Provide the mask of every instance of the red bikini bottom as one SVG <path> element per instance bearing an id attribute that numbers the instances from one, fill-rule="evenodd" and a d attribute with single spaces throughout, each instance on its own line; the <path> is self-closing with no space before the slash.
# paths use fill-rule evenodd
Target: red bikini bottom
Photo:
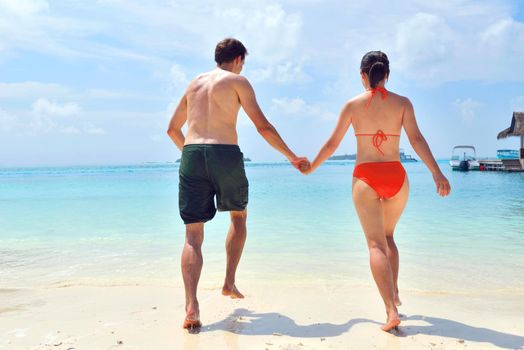
<path id="1" fill-rule="evenodd" d="M 354 169 L 353 176 L 358 179 L 363 181 L 376 191 L 381 199 L 388 199 L 396 195 L 402 187 L 406 176 L 405 170 L 399 161 L 391 161 L 389 162 L 370 162 L 357 164 Z"/>

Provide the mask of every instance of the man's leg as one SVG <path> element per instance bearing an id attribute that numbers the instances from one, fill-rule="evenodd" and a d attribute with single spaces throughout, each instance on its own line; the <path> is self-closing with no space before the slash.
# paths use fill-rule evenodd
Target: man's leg
<path id="1" fill-rule="evenodd" d="M 203 242 L 204 228 L 204 223 L 186 224 L 186 240 L 182 254 L 181 265 L 185 289 L 186 304 L 185 308 L 186 312 L 186 322 L 184 323 L 184 327 L 188 326 L 187 321 L 199 321 L 199 306 L 197 298 L 197 287 L 201 272 L 203 263 L 201 248 Z"/>
<path id="2" fill-rule="evenodd" d="M 222 294 L 234 298 L 245 298 L 237 289 L 235 285 L 235 278 L 236 270 L 240 260 L 246 239 L 246 229 L 247 209 L 240 211 L 230 211 L 231 222 L 226 241 L 227 262 L 225 282 L 222 290 Z"/>

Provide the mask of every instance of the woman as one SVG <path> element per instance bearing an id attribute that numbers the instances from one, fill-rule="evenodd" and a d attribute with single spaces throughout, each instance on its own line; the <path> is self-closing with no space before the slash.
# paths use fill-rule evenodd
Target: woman
<path id="1" fill-rule="evenodd" d="M 431 172 L 436 185 L 437 193 L 442 196 L 448 195 L 450 191 L 449 182 L 440 170 L 426 142 L 417 125 L 413 108 L 408 98 L 393 93 L 385 89 L 385 84 L 389 76 L 389 62 L 386 54 L 379 51 L 370 51 L 363 57 L 360 68 L 362 81 L 365 91 L 347 102 L 342 110 L 334 132 L 322 148 L 306 173 L 310 173 L 323 163 L 338 147 L 348 128 L 352 123 L 357 139 L 357 156 L 353 176 L 352 187 L 354 204 L 367 240 L 372 274 L 386 307 L 387 320 L 381 329 L 387 332 L 400 324 L 397 306 L 401 305 L 397 284 L 399 265 L 399 257 L 393 236 L 395 227 L 406 204 L 409 192 L 409 183 L 404 169 L 400 162 L 399 149 L 400 131 L 404 129 L 414 150 Z"/>

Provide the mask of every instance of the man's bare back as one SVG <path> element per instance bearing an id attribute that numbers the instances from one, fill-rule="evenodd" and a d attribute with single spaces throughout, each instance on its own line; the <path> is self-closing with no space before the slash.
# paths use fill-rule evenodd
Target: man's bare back
<path id="1" fill-rule="evenodd" d="M 238 112 L 240 108 L 239 96 L 237 90 L 239 85 L 240 75 L 218 68 L 211 71 L 200 75 L 191 82 L 186 92 L 187 104 L 187 120 L 188 128 L 185 137 L 185 144 L 238 144 L 238 139 L 236 129 Z"/>

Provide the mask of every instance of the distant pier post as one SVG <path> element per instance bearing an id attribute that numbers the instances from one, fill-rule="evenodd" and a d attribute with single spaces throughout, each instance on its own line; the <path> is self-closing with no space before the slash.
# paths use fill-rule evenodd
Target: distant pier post
<path id="1" fill-rule="evenodd" d="M 524 134 L 522 134 L 521 137 L 520 154 L 520 159 L 521 167 L 524 168 Z"/>

